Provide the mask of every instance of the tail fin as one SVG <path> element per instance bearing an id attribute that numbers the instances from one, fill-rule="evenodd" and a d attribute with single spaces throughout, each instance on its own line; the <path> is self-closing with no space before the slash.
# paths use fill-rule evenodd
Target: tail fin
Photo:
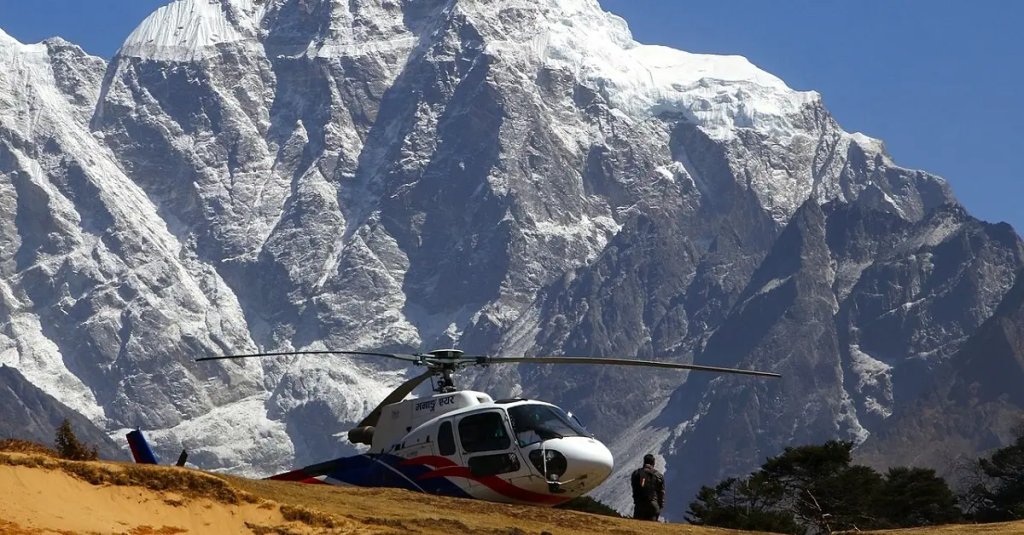
<path id="1" fill-rule="evenodd" d="M 126 435 L 133 457 L 136 463 L 141 464 L 159 464 L 156 458 L 140 430 L 135 430 L 130 432 Z"/>

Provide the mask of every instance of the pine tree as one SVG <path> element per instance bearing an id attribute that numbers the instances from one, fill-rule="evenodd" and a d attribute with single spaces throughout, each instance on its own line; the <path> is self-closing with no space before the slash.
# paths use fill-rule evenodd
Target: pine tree
<path id="1" fill-rule="evenodd" d="M 874 497 L 876 513 L 887 521 L 886 527 L 908 527 L 951 523 L 961 520 L 963 515 L 957 505 L 957 499 L 946 482 L 931 469 L 902 467 L 889 468 L 883 486 Z"/>
<path id="2" fill-rule="evenodd" d="M 782 507 L 783 494 L 780 488 L 756 474 L 746 479 L 728 478 L 712 488 L 704 485 L 699 491 L 697 500 L 691 503 L 685 517 L 688 522 L 698 525 L 706 525 L 733 529 L 767 531 L 778 533 L 799 534 L 805 531 L 796 521 L 794 515 Z"/>
<path id="3" fill-rule="evenodd" d="M 80 461 L 89 461 L 98 459 L 98 453 L 96 447 L 92 447 L 91 449 L 79 441 L 74 432 L 68 419 L 66 417 L 56 431 L 55 442 L 55 448 L 60 456 L 65 459 Z"/>
<path id="4" fill-rule="evenodd" d="M 893 468 L 884 477 L 870 467 L 851 464 L 852 442 L 830 441 L 822 445 L 787 448 L 781 455 L 767 459 L 761 469 L 742 479 L 730 478 L 713 487 L 703 487 L 687 513 L 687 520 L 693 523 L 721 527 L 799 534 L 940 524 L 958 521 L 962 515 L 947 484 L 931 470 L 915 468 Z"/>
<path id="5" fill-rule="evenodd" d="M 973 515 L 975 520 L 985 522 L 1016 520 L 1024 518 L 1024 429 L 1022 429 L 1013 444 L 995 451 L 990 457 L 978 459 L 978 467 L 985 480 L 971 488 L 964 500 L 974 505 Z"/>

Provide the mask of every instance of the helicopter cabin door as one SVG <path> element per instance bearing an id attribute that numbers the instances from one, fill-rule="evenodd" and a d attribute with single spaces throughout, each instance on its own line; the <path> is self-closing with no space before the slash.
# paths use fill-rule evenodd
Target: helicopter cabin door
<path id="1" fill-rule="evenodd" d="M 457 419 L 455 425 L 458 436 L 457 447 L 462 459 L 462 465 L 468 467 L 473 477 L 469 478 L 470 487 L 486 486 L 481 479 L 496 476 L 506 479 L 529 475 L 530 469 L 521 459 L 518 449 L 511 436 L 505 414 L 500 411 L 491 410 L 467 415 Z"/>

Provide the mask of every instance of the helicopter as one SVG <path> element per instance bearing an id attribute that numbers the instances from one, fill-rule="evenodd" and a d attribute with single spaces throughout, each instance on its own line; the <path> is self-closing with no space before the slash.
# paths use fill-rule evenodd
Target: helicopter
<path id="1" fill-rule="evenodd" d="M 272 352 L 199 358 L 195 361 L 302 355 L 347 355 L 395 359 L 427 369 L 396 388 L 346 434 L 350 443 L 369 447 L 364 453 L 319 463 L 266 478 L 272 480 L 319 484 L 400 488 L 434 494 L 507 503 L 555 506 L 593 490 L 611 474 L 615 462 L 609 449 L 592 435 L 575 416 L 548 402 L 521 398 L 495 399 L 483 392 L 456 389 L 453 374 L 465 367 L 512 363 L 619 365 L 703 371 L 779 378 L 779 373 L 659 361 L 593 357 L 498 357 L 483 355 L 467 355 L 459 349 L 439 349 L 423 353 L 394 353 L 329 350 Z M 405 399 L 415 388 L 432 377 L 433 393 L 425 397 Z"/>

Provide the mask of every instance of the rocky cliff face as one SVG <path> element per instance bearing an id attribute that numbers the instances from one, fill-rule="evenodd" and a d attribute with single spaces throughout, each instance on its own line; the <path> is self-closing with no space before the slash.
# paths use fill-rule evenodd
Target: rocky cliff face
<path id="1" fill-rule="evenodd" d="M 104 61 L 85 55 L 78 47 L 59 40 L 24 46 L 3 35 L 0 46 L 7 68 L 0 77 L 0 94 L 5 95 L 0 113 L 0 162 L 4 228 L 0 248 L 2 337 L 3 363 L 17 367 L 32 383 L 117 434 L 125 427 L 168 428 L 209 413 L 214 407 L 262 395 L 259 369 L 195 369 L 193 355 L 252 343 L 235 299 L 209 266 L 193 260 L 142 189 L 127 176 L 100 134 L 89 129 L 90 113 L 100 97 Z"/>
<path id="2" fill-rule="evenodd" d="M 960 347 L 957 353 L 946 361 L 932 374 L 923 379 L 926 383 L 921 396 L 894 415 L 883 429 L 869 437 L 857 453 L 866 461 L 879 465 L 894 463 L 932 465 L 955 480 L 965 475 L 964 470 L 978 457 L 977 452 L 995 449 L 1012 442 L 1021 428 L 1021 408 L 1024 404 L 1020 387 L 1024 382 L 1024 281 L 1018 273 L 1017 283 L 1005 296 L 995 312 Z"/>
<path id="3" fill-rule="evenodd" d="M 101 459 L 129 460 L 120 447 L 107 436 L 106 432 L 95 425 L 87 418 L 52 397 L 30 383 L 14 368 L 0 365 L 0 439 L 13 438 L 32 441 L 53 447 L 56 436 L 56 431 L 67 418 L 78 439 L 88 447 L 96 447 Z"/>
<path id="4" fill-rule="evenodd" d="M 709 338 L 702 355 L 745 355 L 743 360 L 728 363 L 771 368 L 783 374 L 782 381 L 766 383 L 693 375 L 647 427 L 668 437 L 661 445 L 670 470 L 668 477 L 676 489 L 691 489 L 694 481 L 717 481 L 790 445 L 818 442 L 825 436 L 870 443 L 875 434 L 890 434 L 902 427 L 897 416 L 923 403 L 922 396 L 930 394 L 929 379 L 936 376 L 969 335 L 992 313 L 1014 276 L 1009 267 L 1021 263 L 1021 248 L 1010 228 L 977 223 L 956 206 L 940 207 L 915 224 L 853 205 L 808 203 L 791 219 L 717 331 Z M 894 465 L 907 459 L 898 455 L 885 460 Z M 930 464 L 918 458 L 911 464 Z M 992 274 L 994 265 L 1005 266 Z"/>
<path id="5" fill-rule="evenodd" d="M 352 451 L 339 436 L 404 377 L 405 369 L 356 358 L 306 358 L 196 365 L 192 358 L 234 352 L 320 348 L 426 350 L 451 344 L 472 352 L 629 356 L 767 369 L 785 374 L 781 381 L 600 368 L 495 367 L 463 380 L 496 395 L 523 394 L 556 402 L 577 412 L 616 452 L 621 470 L 598 496 L 624 507 L 622 477 L 646 450 L 664 457 L 673 498 L 685 503 L 699 484 L 749 468 L 788 445 L 836 437 L 869 440 L 933 390 L 930 380 L 994 312 L 1023 264 L 1021 242 L 1010 228 L 979 223 L 959 207 L 941 178 L 896 166 L 878 140 L 842 131 L 813 92 L 797 92 L 742 58 L 699 55 L 634 42 L 622 20 L 601 10 L 595 0 L 481 1 L 176 0 L 142 23 L 108 66 L 62 41 L 26 46 L 0 35 L 0 55 L 17 68 L 0 73 L 0 173 L 2 362 L 19 367 L 30 380 L 113 432 L 138 424 L 170 452 L 184 442 L 199 465 L 257 474 Z"/>

